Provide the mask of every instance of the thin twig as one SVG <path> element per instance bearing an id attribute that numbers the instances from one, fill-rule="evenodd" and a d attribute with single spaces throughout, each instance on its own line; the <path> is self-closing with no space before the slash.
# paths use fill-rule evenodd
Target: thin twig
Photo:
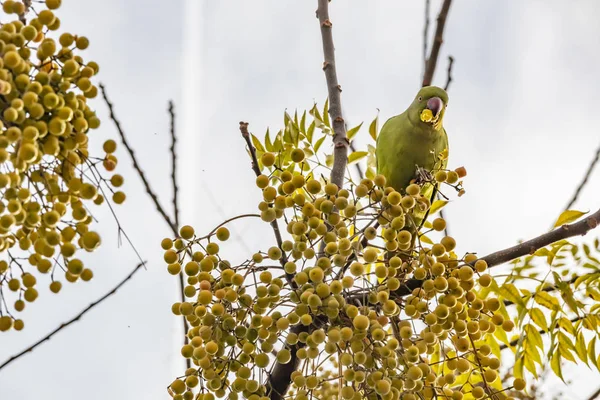
<path id="1" fill-rule="evenodd" d="M 24 11 L 23 13 L 18 15 L 19 20 L 25 25 L 27 25 L 26 14 L 30 11 L 32 0 L 22 0 L 22 1 L 24 5 Z"/>
<path id="2" fill-rule="evenodd" d="M 435 34 L 429 57 L 427 60 L 422 86 L 427 86 L 431 85 L 436 67 L 440 49 L 443 42 L 443 33 L 447 17 L 452 0 L 444 0 L 440 13 L 438 14 Z"/>
<path id="3" fill-rule="evenodd" d="M 598 400 L 600 397 L 600 388 L 599 388 L 587 399 L 590 400 Z"/>
<path id="4" fill-rule="evenodd" d="M 354 164 L 357 171 L 358 175 L 361 180 L 364 179 L 364 174 L 361 167 L 359 163 L 358 162 Z M 356 149 L 352 141 L 349 145 L 351 151 L 355 153 Z"/>
<path id="5" fill-rule="evenodd" d="M 70 320 L 62 324 L 47 335 L 29 347 L 19 353 L 14 355 L 0 365 L 0 370 L 22 356 L 34 350 L 34 349 L 50 339 L 54 335 L 63 329 L 80 319 L 85 314 L 93 308 L 115 293 L 128 281 L 132 278 L 134 274 L 140 270 L 145 264 L 145 262 L 141 262 L 120 282 L 111 290 L 80 312 L 80 313 Z"/>
<path id="6" fill-rule="evenodd" d="M 424 79 L 427 65 L 427 60 L 428 40 L 430 20 L 430 0 L 426 0 L 425 3 L 424 27 L 423 32 L 423 55 L 422 53 L 423 62 L 422 79 Z"/>
<path id="7" fill-rule="evenodd" d="M 600 145 L 596 151 L 594 158 L 588 167 L 583 179 L 577 188 L 572 198 L 569 202 L 565 209 L 566 210 L 570 209 L 577 199 L 580 193 L 584 187 L 587 183 L 590 176 L 595 166 L 598 162 L 600 158 Z"/>
<path id="8" fill-rule="evenodd" d="M 173 101 L 169 101 L 168 111 L 170 118 L 170 128 L 171 144 L 170 148 L 172 169 L 171 177 L 173 193 L 173 198 L 172 198 L 174 222 L 177 228 L 180 229 L 180 215 L 178 195 L 179 190 L 177 182 L 177 161 L 176 146 L 177 140 L 175 126 L 175 110 Z M 183 274 L 178 274 L 181 303 L 185 302 L 184 286 L 185 287 Z M 187 335 L 189 328 L 188 322 L 186 316 L 182 316 L 183 329 L 184 335 L 184 345 L 188 343 L 189 339 Z M 185 358 L 186 369 L 191 367 L 191 358 Z"/>
<path id="9" fill-rule="evenodd" d="M 172 168 L 171 178 L 172 182 L 173 194 L 172 204 L 173 203 L 175 225 L 179 228 L 180 226 L 180 217 L 178 195 L 179 190 L 177 182 L 177 164 L 176 145 L 177 141 L 175 127 L 175 116 L 174 105 L 173 101 L 169 101 L 169 105 L 168 110 L 170 117 L 170 125 L 171 145 L 170 150 L 171 154 Z"/>
<path id="10" fill-rule="evenodd" d="M 445 85 L 444 90 L 448 91 L 450 85 L 453 79 L 452 76 L 452 69 L 454 61 L 454 57 L 450 55 L 451 56 L 448 56 L 447 78 L 446 84 Z"/>
<path id="11" fill-rule="evenodd" d="M 247 122 L 239 122 L 239 128 L 241 133 L 246 142 L 252 161 L 252 169 L 257 177 L 261 175 L 255 148 L 251 140 Z M 281 250 L 282 256 L 280 259 L 281 266 L 285 268 L 285 265 L 288 261 L 287 255 L 283 248 L 283 242 L 280 229 L 277 220 L 273 220 L 270 224 L 274 232 L 277 244 Z M 286 273 L 285 276 L 287 282 L 293 290 L 297 288 L 296 282 L 293 280 L 295 275 Z"/>
<path id="12" fill-rule="evenodd" d="M 160 214 L 175 234 L 178 235 L 178 228 L 165 211 L 159 201 L 157 196 L 151 188 L 149 183 L 134 153 L 134 151 L 130 145 L 113 110 L 113 105 L 107 97 L 105 86 L 102 84 L 99 85 L 103 98 L 109 109 L 109 115 L 116 127 L 122 142 L 130 156 L 132 160 L 134 169 L 136 170 L 140 177 L 147 193 L 151 198 Z"/>

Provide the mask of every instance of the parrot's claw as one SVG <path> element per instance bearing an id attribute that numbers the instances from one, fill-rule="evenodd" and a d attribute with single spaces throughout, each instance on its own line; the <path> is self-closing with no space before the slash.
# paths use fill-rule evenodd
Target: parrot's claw
<path id="1" fill-rule="evenodd" d="M 430 171 L 427 170 L 418 166 L 416 166 L 416 176 L 415 183 L 420 184 L 427 182 L 429 182 L 433 180 L 433 176 Z"/>

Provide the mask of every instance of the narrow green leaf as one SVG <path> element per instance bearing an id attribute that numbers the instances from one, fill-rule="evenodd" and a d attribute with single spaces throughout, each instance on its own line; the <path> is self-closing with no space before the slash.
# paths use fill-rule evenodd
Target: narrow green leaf
<path id="1" fill-rule="evenodd" d="M 595 347 L 596 343 L 596 337 L 595 335 L 589 343 L 588 342 L 587 351 L 588 359 L 592 361 L 592 363 L 595 363 L 596 357 L 596 351 Z"/>
<path id="2" fill-rule="evenodd" d="M 450 202 L 446 200 L 435 200 L 431 206 L 429 211 L 429 215 L 433 215 L 444 207 Z"/>
<path id="3" fill-rule="evenodd" d="M 566 331 L 570 334 L 574 336 L 576 335 L 576 332 L 574 327 L 572 323 L 569 319 L 565 317 L 561 317 L 558 321 L 558 326 L 562 329 Z"/>
<path id="4" fill-rule="evenodd" d="M 326 138 L 327 136 L 325 135 L 318 139 L 314 146 L 315 153 L 317 153 L 322 144 Z"/>
<path id="5" fill-rule="evenodd" d="M 355 151 L 357 152 L 352 152 L 348 157 L 348 163 L 349 165 L 367 156 L 369 152 L 365 151 Z"/>
<path id="6" fill-rule="evenodd" d="M 545 331 L 549 330 L 548 329 L 548 325 L 544 314 L 542 310 L 538 308 L 534 308 L 530 310 L 530 315 L 534 323 L 536 324 Z"/>
<path id="7" fill-rule="evenodd" d="M 551 357 L 550 362 L 552 371 L 566 384 L 566 383 L 562 374 L 561 361 L 561 353 L 557 352 Z"/>
<path id="8" fill-rule="evenodd" d="M 546 292 L 544 291 L 540 291 L 535 294 L 534 299 L 538 304 L 547 308 L 551 310 L 555 310 L 557 311 L 561 308 L 557 299 Z"/>
<path id="9" fill-rule="evenodd" d="M 523 378 L 523 369 L 524 367 L 523 362 L 524 357 L 520 356 L 522 357 L 516 357 L 515 359 L 515 363 L 513 367 L 513 374 L 515 378 Z"/>
<path id="10" fill-rule="evenodd" d="M 315 121 L 313 120 L 309 126 L 309 127 L 306 133 L 306 136 L 310 144 L 312 144 L 314 131 L 315 127 Z"/>
<path id="11" fill-rule="evenodd" d="M 521 294 L 516 286 L 510 283 L 505 283 L 499 288 L 498 293 L 499 294 L 506 299 L 518 305 L 525 306 L 522 297 L 521 299 Z"/>
<path id="12" fill-rule="evenodd" d="M 253 134 L 251 134 L 251 139 L 254 147 L 259 151 L 263 152 L 264 153 L 266 151 L 259 139 Z"/>
<path id="13" fill-rule="evenodd" d="M 359 124 L 359 125 L 347 131 L 347 138 L 348 140 L 352 140 L 354 136 L 358 133 L 363 123 Z"/>
<path id="14" fill-rule="evenodd" d="M 378 129 L 378 115 L 371 123 L 369 127 L 369 133 L 373 140 L 377 141 Z"/>
<path id="15" fill-rule="evenodd" d="M 274 151 L 273 149 L 273 145 L 270 138 L 270 133 L 268 128 L 265 135 L 265 146 L 266 150 L 270 152 Z"/>
<path id="16" fill-rule="evenodd" d="M 538 347 L 543 350 L 543 343 L 542 338 L 538 330 L 531 324 L 527 324 L 525 327 L 524 331 L 526 335 L 527 341 L 531 341 L 536 347 Z"/>
<path id="17" fill-rule="evenodd" d="M 420 235 L 419 237 L 421 242 L 432 245 L 434 244 L 432 240 L 428 237 L 425 235 Z"/>
<path id="18" fill-rule="evenodd" d="M 307 131 L 306 130 L 306 111 L 304 111 L 302 116 L 301 119 L 299 129 L 300 127 L 300 131 L 306 135 Z"/>
<path id="19" fill-rule="evenodd" d="M 327 98 L 324 105 L 323 112 L 323 121 L 326 126 L 330 127 L 329 110 L 329 102 L 328 98 Z"/>
<path id="20" fill-rule="evenodd" d="M 576 339 L 575 344 L 576 352 L 579 357 L 584 363 L 588 364 L 587 351 L 585 342 L 585 338 L 583 336 L 582 332 L 580 332 Z"/>
<path id="21" fill-rule="evenodd" d="M 578 219 L 582 216 L 588 213 L 589 212 L 584 212 L 576 210 L 565 210 L 559 217 L 554 225 L 555 228 L 574 221 Z"/>

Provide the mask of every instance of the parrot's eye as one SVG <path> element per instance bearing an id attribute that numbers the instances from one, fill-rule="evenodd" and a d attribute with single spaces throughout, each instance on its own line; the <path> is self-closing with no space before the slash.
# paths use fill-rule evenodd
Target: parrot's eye
<path id="1" fill-rule="evenodd" d="M 418 98 L 418 101 L 422 101 L 422 97 L 420 95 Z"/>

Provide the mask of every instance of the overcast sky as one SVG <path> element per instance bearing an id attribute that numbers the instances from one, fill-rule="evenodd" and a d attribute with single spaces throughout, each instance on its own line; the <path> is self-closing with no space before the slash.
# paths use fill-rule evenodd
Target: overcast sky
<path id="1" fill-rule="evenodd" d="M 251 1 L 65 0 L 60 11 L 63 29 L 90 37 L 91 45 L 84 58 L 100 62 L 100 76 L 142 164 L 168 211 L 171 199 L 167 101 L 172 98 L 177 106 L 183 222 L 206 232 L 226 217 L 255 210 L 259 196 L 238 127 L 239 120 L 250 121 L 250 130 L 262 135 L 267 128 L 280 129 L 284 110 L 305 110 L 326 97 L 319 26 L 315 17 L 316 1 Z M 600 143 L 599 82 L 600 56 L 595 45 L 600 34 L 600 2 L 593 0 L 573 2 L 540 0 L 492 2 L 457 0 L 452 4 L 434 84 L 444 86 L 448 54 L 455 58 L 449 105 L 445 123 L 451 146 L 450 167 L 467 167 L 466 194 L 446 208 L 450 229 L 461 250 L 485 254 L 547 231 L 571 196 Z M 117 208 L 118 219 L 149 266 L 121 290 L 64 332 L 0 372 L 0 399 L 164 399 L 169 382 L 182 371 L 180 321 L 170 314 L 170 303 L 177 301 L 176 280 L 167 274 L 158 242 L 171 234 L 148 199 L 126 153 L 119 149 L 119 170 L 126 178 L 127 203 Z M 373 119 L 379 109 L 381 122 L 405 109 L 419 88 L 422 60 L 423 1 L 339 1 L 330 4 L 338 72 L 346 118 L 352 126 Z M 104 241 L 101 249 L 86 259 L 96 272 L 93 282 L 65 285 L 59 297 L 41 288 L 48 283 L 41 279 L 39 299 L 22 313 L 26 330 L 1 334 L 0 363 L 70 318 L 108 290 L 135 266 L 137 257 L 127 244 L 118 248 L 116 224 L 106 208 L 95 212 Z M 272 235 L 266 226 L 241 222 L 232 228 L 239 245 L 232 259 L 265 248 Z M 567 371 L 576 383 L 564 392 L 569 399 L 585 399 L 597 386 L 597 375 L 583 367 Z M 575 207 L 593 211 L 600 206 L 600 172 L 596 171 Z M 116 134 L 103 103 L 97 99 L 94 104 L 104 125 L 90 136 L 96 146 Z M 366 130 L 358 135 L 358 147 L 371 143 Z M 432 0 L 432 28 L 441 2 Z M 563 389 L 562 384 L 552 382 L 552 390 Z"/>

